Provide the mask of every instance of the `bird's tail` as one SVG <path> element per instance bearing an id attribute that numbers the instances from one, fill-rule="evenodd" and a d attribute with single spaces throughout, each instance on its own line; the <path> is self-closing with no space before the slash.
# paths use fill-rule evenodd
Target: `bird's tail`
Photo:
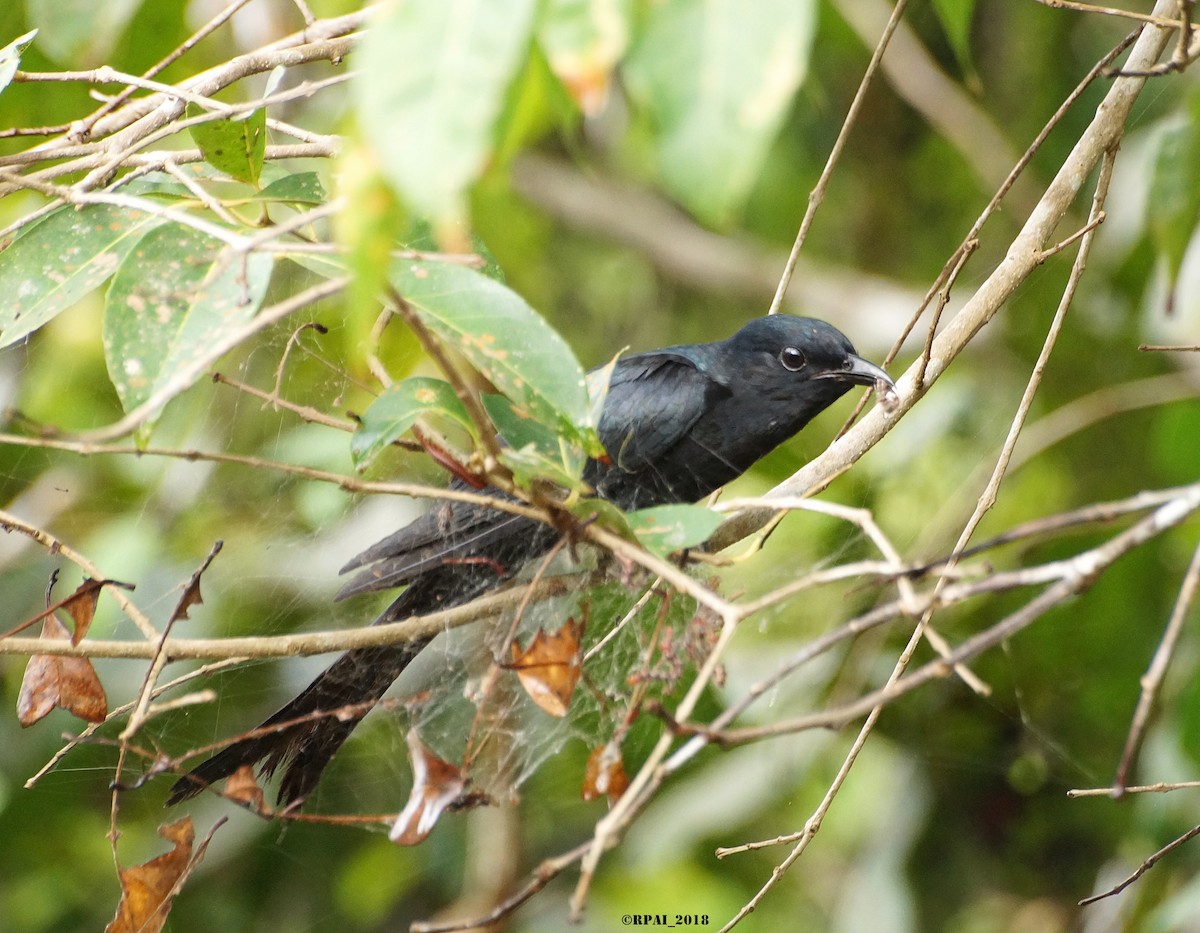
<path id="1" fill-rule="evenodd" d="M 184 775 L 172 786 L 165 805 L 174 805 L 195 796 L 212 783 L 227 777 L 242 767 L 263 761 L 262 774 L 269 776 L 284 767 L 277 798 L 280 805 L 290 806 L 302 802 L 314 789 L 328 763 L 358 725 L 412 660 L 429 644 L 429 638 L 403 644 L 354 649 L 342 655 L 297 696 L 250 733 L 231 744 Z M 435 608 L 438 603 L 445 604 L 443 592 L 430 592 L 417 581 L 395 600 L 373 625 L 397 621 Z"/>
<path id="2" fill-rule="evenodd" d="M 357 649 L 346 653 L 322 673 L 302 692 L 244 738 L 237 740 L 180 778 L 172 787 L 166 805 L 173 805 L 195 796 L 207 786 L 229 776 L 243 766 L 263 761 L 262 773 L 269 776 L 283 765 L 284 769 L 277 796 L 281 806 L 302 802 L 314 789 L 328 763 L 364 717 L 429 640 L 398 645 Z"/>

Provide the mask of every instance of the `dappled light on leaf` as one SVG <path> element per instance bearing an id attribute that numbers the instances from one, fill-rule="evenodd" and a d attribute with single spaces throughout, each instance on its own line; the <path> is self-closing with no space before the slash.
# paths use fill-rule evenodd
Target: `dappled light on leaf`
<path id="1" fill-rule="evenodd" d="M 90 660 L 86 658 L 52 655 L 32 655 L 27 664 L 18 697 L 17 709 L 19 722 L 26 728 L 42 719 L 57 706 L 88 722 L 102 722 L 107 714 L 107 700 L 102 686 Z M 45 618 L 41 637 L 45 639 L 65 639 L 72 636 L 64 624 L 53 613 Z"/>
<path id="2" fill-rule="evenodd" d="M 615 803 L 629 786 L 629 780 L 624 769 L 620 746 L 614 742 L 609 742 L 593 749 L 587 759 L 581 793 L 583 800 L 590 801 L 606 795 L 611 803 Z"/>
<path id="3" fill-rule="evenodd" d="M 462 769 L 434 755 L 421 741 L 414 729 L 406 735 L 413 775 L 413 785 L 407 805 L 398 816 L 389 833 L 389 839 L 400 845 L 416 845 L 429 836 L 444 810 L 461 797 L 466 789 L 469 779 Z"/>
<path id="4" fill-rule="evenodd" d="M 190 817 L 184 817 L 179 820 L 159 827 L 159 835 L 174 845 L 170 851 L 140 865 L 119 870 L 122 895 L 115 917 L 106 928 L 105 933 L 158 933 L 165 925 L 177 886 L 185 876 L 191 857 L 194 840 L 194 829 Z"/>
<path id="5" fill-rule="evenodd" d="M 582 660 L 580 641 L 583 629 L 583 622 L 572 619 L 566 622 L 558 632 L 550 634 L 540 629 L 524 651 L 517 642 L 512 645 L 512 666 L 526 692 L 539 707 L 551 716 L 564 717 L 581 674 Z"/>

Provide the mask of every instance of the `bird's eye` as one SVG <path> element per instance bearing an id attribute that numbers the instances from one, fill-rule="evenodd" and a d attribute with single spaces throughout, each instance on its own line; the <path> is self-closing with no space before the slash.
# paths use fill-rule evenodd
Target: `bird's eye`
<path id="1" fill-rule="evenodd" d="M 779 355 L 779 359 L 782 365 L 788 370 L 794 372 L 799 371 L 806 363 L 806 359 L 802 351 L 795 347 L 790 346 L 783 349 Z"/>

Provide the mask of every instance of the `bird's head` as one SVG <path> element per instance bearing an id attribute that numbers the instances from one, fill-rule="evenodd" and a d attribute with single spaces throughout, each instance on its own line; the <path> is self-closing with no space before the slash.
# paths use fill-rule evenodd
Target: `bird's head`
<path id="1" fill-rule="evenodd" d="M 783 314 L 776 314 L 752 320 L 728 340 L 727 345 L 744 368 L 740 375 L 767 396 L 781 400 L 795 399 L 799 396 L 816 397 L 827 405 L 855 385 L 874 386 L 879 382 L 894 390 L 894 382 L 884 370 L 859 356 L 850 342 L 839 330 L 820 320 Z"/>

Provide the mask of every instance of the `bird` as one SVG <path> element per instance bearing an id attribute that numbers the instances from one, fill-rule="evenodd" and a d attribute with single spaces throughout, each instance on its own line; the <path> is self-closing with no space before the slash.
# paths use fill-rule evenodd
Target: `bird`
<path id="1" fill-rule="evenodd" d="M 668 347 L 619 357 L 611 370 L 596 430 L 607 456 L 587 461 L 582 478 L 595 494 L 626 510 L 699 501 L 743 473 L 857 385 L 895 388 L 886 371 L 858 355 L 847 337 L 825 321 L 781 313 L 751 319 L 725 341 Z M 443 500 L 434 508 L 350 560 L 340 573 L 357 572 L 336 598 L 406 587 L 372 624 L 389 623 L 467 603 L 516 575 L 525 564 L 549 551 L 563 533 L 547 524 L 475 503 Z M 401 644 L 353 649 L 343 654 L 305 689 L 262 724 L 180 777 L 170 790 L 166 805 L 178 804 L 245 766 L 260 763 L 264 777 L 284 768 L 276 795 L 281 806 L 298 808 L 314 790 L 326 766 L 361 720 L 430 640 Z M 504 498 L 490 486 L 483 492 Z M 462 478 L 450 485 L 467 488 Z"/>

